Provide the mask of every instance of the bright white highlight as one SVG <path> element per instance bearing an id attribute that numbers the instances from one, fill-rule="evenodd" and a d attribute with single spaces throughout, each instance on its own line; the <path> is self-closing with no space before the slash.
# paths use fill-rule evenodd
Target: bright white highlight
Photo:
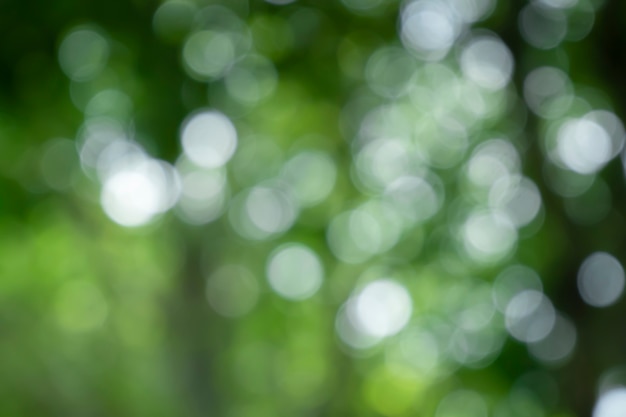
<path id="1" fill-rule="evenodd" d="M 503 42 L 499 39 L 493 36 L 482 36 L 471 41 L 463 50 L 460 60 L 461 66 L 464 76 L 479 86 L 491 90 L 498 90 L 504 88 L 508 83 L 512 75 L 514 62 L 512 54 Z"/>
<path id="2" fill-rule="evenodd" d="M 291 300 L 302 300 L 310 297 L 316 293 L 320 287 L 323 281 L 324 273 L 322 265 L 317 255 L 307 246 L 300 244 L 287 244 L 277 249 L 270 257 L 266 270 L 268 281 L 273 290 L 282 297 Z"/>
<path id="3" fill-rule="evenodd" d="M 402 10 L 400 35 L 406 47 L 415 51 L 427 59 L 438 60 L 444 57 L 452 46 L 461 29 L 462 22 L 455 16 L 454 11 L 450 6 L 443 2 L 427 0 L 419 0 L 411 3 Z"/>
<path id="4" fill-rule="evenodd" d="M 557 151 L 560 158 L 567 168 L 581 174 L 590 174 L 599 171 L 612 157 L 612 149 L 611 138 L 603 127 L 594 121 L 585 119 L 577 119 L 565 122 L 559 130 L 557 137 Z"/>
<path id="5" fill-rule="evenodd" d="M 592 416 L 595 417 L 626 417 L 626 388 L 620 387 L 621 388 L 616 388 L 606 392 L 601 395 L 594 408 Z"/>
<path id="6" fill-rule="evenodd" d="M 209 168 L 214 168 L 222 166 L 230 160 L 236 150 L 237 144 L 237 133 L 234 126 L 228 117 L 217 111 L 203 111 L 193 115 L 184 122 L 182 127 L 181 138 L 183 149 L 185 154 L 189 159 L 200 167 Z"/>
<path id="7" fill-rule="evenodd" d="M 625 137 L 624 127 L 620 119 L 612 112 L 601 110 L 595 110 L 580 118 L 567 120 L 560 127 L 556 135 L 556 142 L 551 157 L 558 163 L 579 174 L 593 174 L 600 170 L 621 151 L 624 145 Z"/>
<path id="8" fill-rule="evenodd" d="M 384 338 L 398 333 L 407 325 L 412 313 L 412 300 L 405 287 L 390 279 L 382 279 L 369 283 L 355 296 L 349 300 L 347 313 L 351 321 L 358 330 L 374 338 Z"/>
<path id="9" fill-rule="evenodd" d="M 168 164 L 154 160 L 147 159 L 124 167 L 120 167 L 105 179 L 101 195 L 101 204 L 105 212 L 112 220 L 121 225 L 129 227 L 141 226 L 149 222 L 157 215 L 169 209 L 176 201 L 179 192 L 178 179 L 173 169 Z"/>

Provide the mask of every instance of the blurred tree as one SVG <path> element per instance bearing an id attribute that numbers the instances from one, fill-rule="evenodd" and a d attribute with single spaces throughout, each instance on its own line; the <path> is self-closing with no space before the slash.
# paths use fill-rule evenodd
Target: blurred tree
<path id="1" fill-rule="evenodd" d="M 270 417 L 278 415 L 451 416 L 619 416 L 626 408 L 622 293 L 624 289 L 623 150 L 621 24 L 623 5 L 599 0 L 535 0 L 523 3 L 491 0 L 330 0 L 183 0 L 89 3 L 73 1 L 36 2 L 0 2 L 0 332 L 0 416 L 81 415 Z"/>

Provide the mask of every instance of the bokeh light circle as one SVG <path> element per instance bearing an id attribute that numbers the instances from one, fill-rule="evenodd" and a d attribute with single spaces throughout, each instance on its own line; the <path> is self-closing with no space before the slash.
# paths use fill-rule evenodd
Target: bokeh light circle
<path id="1" fill-rule="evenodd" d="M 291 300 L 302 300 L 310 297 L 316 293 L 322 284 L 324 276 L 324 272 L 322 264 L 318 256 L 315 252 L 305 245 L 292 243 L 284 245 L 278 248 L 271 254 L 267 265 L 266 272 L 268 281 L 272 289 L 279 295 L 284 298 Z"/>
<path id="2" fill-rule="evenodd" d="M 604 252 L 596 252 L 585 259 L 578 272 L 578 288 L 581 296 L 586 303 L 595 307 L 606 307 L 612 305 L 621 297 L 624 290 L 625 282 L 625 275 L 624 270 L 621 264 L 616 258 L 609 254 Z"/>
<path id="3" fill-rule="evenodd" d="M 184 121 L 181 132 L 181 141 L 185 155 L 193 162 L 202 167 L 209 168 L 214 168 L 219 167 L 227 163 L 233 155 L 237 146 L 237 132 L 233 124 L 228 117 L 220 112 L 211 110 L 205 110 L 193 114 Z"/>
<path id="4" fill-rule="evenodd" d="M 375 338 L 383 338 L 391 336 L 402 330 L 408 323 L 412 313 L 413 307 L 411 296 L 403 285 L 391 279 L 381 279 L 369 283 L 350 300 L 348 306 L 348 314 L 353 323 L 364 333 Z"/>

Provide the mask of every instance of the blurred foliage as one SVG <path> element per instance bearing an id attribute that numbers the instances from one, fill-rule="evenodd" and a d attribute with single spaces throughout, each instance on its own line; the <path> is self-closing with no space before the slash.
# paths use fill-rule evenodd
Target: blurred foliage
<path id="1" fill-rule="evenodd" d="M 540 0 L 513 2 L 493 0 L 315 0 L 18 1 L 0 3 L 0 416 L 313 416 L 558 417 L 623 415 L 626 405 L 624 305 L 624 171 L 622 157 L 625 135 L 620 117 L 624 107 L 623 3 L 598 0 Z"/>

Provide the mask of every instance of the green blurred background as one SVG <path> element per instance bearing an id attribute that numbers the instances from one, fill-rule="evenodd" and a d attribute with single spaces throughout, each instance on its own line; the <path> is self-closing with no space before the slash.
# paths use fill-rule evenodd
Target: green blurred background
<path id="1" fill-rule="evenodd" d="M 0 417 L 53 416 L 168 416 L 271 417 L 279 416 L 626 417 L 626 305 L 622 299 L 626 200 L 622 156 L 624 141 L 626 3 L 615 0 L 222 0 L 112 0 L 107 2 L 0 0 Z"/>

